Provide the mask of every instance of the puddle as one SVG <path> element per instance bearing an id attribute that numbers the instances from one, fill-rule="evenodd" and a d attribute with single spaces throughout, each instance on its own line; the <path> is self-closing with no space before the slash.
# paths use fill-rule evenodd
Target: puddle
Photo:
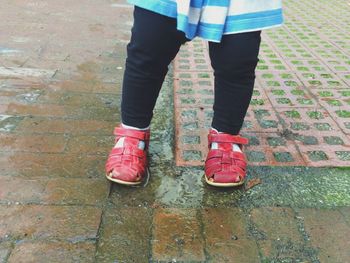
<path id="1" fill-rule="evenodd" d="M 20 53 L 21 51 L 13 49 L 2 47 L 0 45 L 0 54 L 7 54 Z"/>
<path id="2" fill-rule="evenodd" d="M 28 103 L 35 103 L 39 97 L 42 93 L 42 91 L 40 90 L 36 90 L 34 91 L 22 94 L 17 95 L 16 98 L 19 102 Z"/>
<path id="3" fill-rule="evenodd" d="M 23 117 L 14 116 L 10 115 L 0 115 L 0 132 L 11 132 L 16 129 L 16 128 L 22 119 L 23 121 Z"/>

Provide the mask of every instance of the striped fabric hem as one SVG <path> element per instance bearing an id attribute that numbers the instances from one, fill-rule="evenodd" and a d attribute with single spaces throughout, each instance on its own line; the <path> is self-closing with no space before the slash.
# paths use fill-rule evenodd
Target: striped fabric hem
<path id="1" fill-rule="evenodd" d="M 221 23 L 206 23 L 202 21 L 197 22 L 191 17 L 177 12 L 177 5 L 175 0 L 129 0 L 128 2 L 142 8 L 170 17 L 177 19 L 177 29 L 184 32 L 189 40 L 197 36 L 212 42 L 220 42 L 223 35 L 247 32 L 256 31 L 278 26 L 283 23 L 283 16 L 281 8 L 271 10 L 227 16 L 225 21 Z M 191 2 L 192 4 L 196 2 Z"/>
<path id="2" fill-rule="evenodd" d="M 283 23 L 282 9 L 277 9 L 275 10 L 267 11 L 241 15 L 237 16 L 228 16 L 225 25 L 221 25 L 209 24 L 200 22 L 196 28 L 196 32 L 190 36 L 192 38 L 198 36 L 213 42 L 220 42 L 222 35 L 256 31 L 278 26 Z M 181 31 L 181 25 L 179 22 L 178 27 Z"/>
<path id="3" fill-rule="evenodd" d="M 175 1 L 170 2 L 169 0 L 128 0 L 128 3 L 132 4 L 139 7 L 155 12 L 162 15 L 174 18 L 178 17 L 177 16 L 177 6 Z"/>

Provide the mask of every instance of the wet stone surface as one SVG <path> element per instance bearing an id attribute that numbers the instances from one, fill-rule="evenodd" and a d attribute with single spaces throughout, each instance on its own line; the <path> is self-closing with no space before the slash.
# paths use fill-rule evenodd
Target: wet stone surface
<path id="1" fill-rule="evenodd" d="M 0 29 L 0 262 L 136 262 L 234 262 L 332 262 L 347 263 L 350 231 L 349 160 L 349 91 L 350 87 L 348 21 L 350 10 L 346 2 L 332 1 L 285 1 L 285 27 L 264 31 L 255 89 L 242 134 L 251 140 L 246 150 L 249 163 L 246 185 L 231 189 L 219 189 L 205 185 L 203 163 L 206 156 L 207 134 L 213 115 L 212 109 L 214 80 L 205 43 L 197 39 L 183 47 L 172 65 L 155 108 L 149 155 L 151 176 L 139 187 L 128 187 L 109 183 L 104 176 L 105 159 L 113 144 L 113 128 L 119 123 L 122 79 L 132 20 L 132 8 L 125 0 L 101 1 L 52 1 L 28 2 L 15 0 L 2 3 L 0 14 L 3 19 Z"/>

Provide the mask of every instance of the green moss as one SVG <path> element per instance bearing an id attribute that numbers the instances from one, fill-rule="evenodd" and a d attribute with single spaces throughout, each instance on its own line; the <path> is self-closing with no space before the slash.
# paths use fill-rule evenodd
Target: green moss
<path id="1" fill-rule="evenodd" d="M 302 90 L 297 89 L 293 89 L 291 92 L 293 95 L 298 96 L 304 95 L 306 93 Z"/>
<path id="2" fill-rule="evenodd" d="M 344 142 L 340 137 L 336 136 L 325 136 L 324 139 L 327 144 L 332 145 L 343 145 L 344 143 Z"/>
<path id="3" fill-rule="evenodd" d="M 253 90 L 253 96 L 259 96 L 260 95 L 260 91 L 256 90 Z"/>
<path id="4" fill-rule="evenodd" d="M 270 115 L 269 111 L 262 109 L 256 109 L 258 110 L 254 110 L 254 113 L 257 118 L 262 118 L 267 116 L 271 116 Z"/>
<path id="5" fill-rule="evenodd" d="M 191 87 L 193 85 L 192 81 L 181 80 L 180 82 L 180 86 Z"/>
<path id="6" fill-rule="evenodd" d="M 280 89 L 272 89 L 271 92 L 273 95 L 280 96 L 284 96 L 285 95 L 285 91 Z"/>
<path id="7" fill-rule="evenodd" d="M 267 79 L 273 78 L 273 74 L 269 73 L 264 73 L 266 74 L 262 74 L 262 78 Z"/>
<path id="8" fill-rule="evenodd" d="M 194 104 L 196 101 L 194 98 L 181 98 L 181 104 Z"/>
<path id="9" fill-rule="evenodd" d="M 339 86 L 342 84 L 338 81 L 327 81 L 327 84 L 331 86 Z"/>
<path id="10" fill-rule="evenodd" d="M 257 68 L 259 70 L 268 70 L 269 69 L 267 65 L 258 65 Z"/>
<path id="11" fill-rule="evenodd" d="M 299 98 L 297 100 L 300 104 L 305 105 L 313 105 L 313 101 L 311 99 Z"/>
<path id="12" fill-rule="evenodd" d="M 294 87 L 298 86 L 298 83 L 294 81 L 284 81 L 284 84 L 289 87 Z"/>
<path id="13" fill-rule="evenodd" d="M 282 104 L 289 104 L 290 105 L 291 104 L 291 100 L 288 98 L 278 98 L 276 99 L 277 103 Z"/>
<path id="14" fill-rule="evenodd" d="M 320 65 L 320 62 L 316 60 L 311 60 L 307 62 L 311 65 Z"/>
<path id="15" fill-rule="evenodd" d="M 350 90 L 345 90 L 347 91 L 340 91 L 340 93 L 342 96 L 349 97 L 350 95 Z"/>
<path id="16" fill-rule="evenodd" d="M 252 99 L 250 103 L 252 105 L 264 105 L 265 104 L 263 99 Z"/>
<path id="17" fill-rule="evenodd" d="M 198 76 L 200 78 L 210 78 L 210 75 L 207 73 L 199 73 Z"/>
<path id="18" fill-rule="evenodd" d="M 185 161 L 200 160 L 202 159 L 202 155 L 200 151 L 191 150 L 187 150 L 183 152 L 183 158 Z"/>
<path id="19" fill-rule="evenodd" d="M 294 122 L 292 123 L 291 124 L 291 129 L 299 131 L 300 130 L 309 130 L 310 128 L 308 124 L 300 122 Z"/>
<path id="20" fill-rule="evenodd" d="M 319 96 L 324 97 L 330 97 L 334 96 L 332 92 L 328 91 L 322 91 L 318 92 Z"/>
<path id="21" fill-rule="evenodd" d="M 309 84 L 315 86 L 321 86 L 322 84 L 322 82 L 317 80 L 312 80 L 308 81 Z"/>
<path id="22" fill-rule="evenodd" d="M 279 146 L 283 146 L 286 145 L 286 140 L 284 138 L 280 137 L 268 137 L 267 140 L 269 145 L 273 147 Z"/>
<path id="23" fill-rule="evenodd" d="M 284 112 L 287 117 L 292 118 L 301 118 L 301 116 L 299 112 L 295 110 L 290 110 L 292 111 L 286 111 Z"/>
<path id="24" fill-rule="evenodd" d="M 346 118 L 350 118 L 350 111 L 344 110 L 340 110 L 336 111 L 336 113 L 339 117 Z"/>
<path id="25" fill-rule="evenodd" d="M 286 67 L 282 65 L 276 65 L 274 68 L 277 70 L 286 70 Z"/>
<path id="26" fill-rule="evenodd" d="M 280 82 L 276 81 L 267 81 L 267 84 L 268 86 L 277 87 L 281 86 Z"/>
<path id="27" fill-rule="evenodd" d="M 195 93 L 193 89 L 189 88 L 183 88 L 181 89 L 176 93 L 181 94 L 193 95 Z"/>
<path id="28" fill-rule="evenodd" d="M 330 124 L 326 123 L 314 123 L 314 126 L 317 130 L 322 131 L 327 131 L 331 130 L 331 128 Z"/>
<path id="29" fill-rule="evenodd" d="M 308 111 L 307 114 L 311 119 L 323 119 L 324 117 L 322 113 L 323 112 L 315 111 Z"/>
<path id="30" fill-rule="evenodd" d="M 246 151 L 246 155 L 248 160 L 251 162 L 262 162 L 266 161 L 266 158 L 264 153 L 259 151 Z"/>
<path id="31" fill-rule="evenodd" d="M 309 68 L 308 68 L 304 66 L 300 66 L 302 67 L 297 67 L 297 70 L 300 71 L 309 71 Z"/>
<path id="32" fill-rule="evenodd" d="M 277 162 L 293 162 L 294 160 L 293 155 L 292 157 L 291 153 L 287 152 L 274 152 L 273 155 Z"/>
<path id="33" fill-rule="evenodd" d="M 274 64 L 281 64 L 283 63 L 279 60 L 271 60 L 271 63 Z"/>
<path id="34" fill-rule="evenodd" d="M 319 75 L 323 78 L 329 79 L 332 79 L 334 77 L 330 74 L 321 74 Z"/>
<path id="35" fill-rule="evenodd" d="M 292 79 L 293 77 L 293 75 L 288 73 L 283 73 L 279 75 L 284 79 Z"/>
<path id="36" fill-rule="evenodd" d="M 332 106 L 342 106 L 342 103 L 338 100 L 333 99 L 329 99 L 328 101 L 327 99 L 327 103 Z"/>
<path id="37" fill-rule="evenodd" d="M 338 158 L 343 161 L 350 161 L 350 151 L 337 151 L 335 152 Z"/>
<path id="38" fill-rule="evenodd" d="M 328 157 L 325 152 L 321 151 L 311 151 L 307 152 L 307 153 L 311 161 L 315 161 L 315 162 L 319 161 L 328 160 Z"/>

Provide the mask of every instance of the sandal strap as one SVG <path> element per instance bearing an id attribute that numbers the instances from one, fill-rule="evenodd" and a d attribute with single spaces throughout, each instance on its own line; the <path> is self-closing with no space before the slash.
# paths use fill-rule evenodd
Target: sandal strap
<path id="1" fill-rule="evenodd" d="M 232 144 L 238 144 L 242 149 L 242 145 L 248 144 L 248 139 L 243 137 L 239 135 L 233 135 L 226 133 L 218 133 L 214 131 L 210 131 L 208 137 L 209 150 L 207 158 L 205 162 L 205 174 L 208 179 L 213 179 L 217 183 L 221 183 L 225 184 L 242 182 L 246 175 L 246 171 L 247 163 L 246 158 L 243 152 L 237 151 L 232 150 Z M 214 142 L 219 144 L 219 147 L 216 149 L 211 149 L 211 146 Z"/>
<path id="2" fill-rule="evenodd" d="M 130 147 L 123 147 L 113 148 L 110 153 L 110 156 L 113 157 L 119 155 L 128 156 L 134 156 L 140 158 L 144 158 L 145 155 L 146 157 L 146 151 L 138 148 L 134 148 L 129 146 Z"/>
<path id="3" fill-rule="evenodd" d="M 223 169 L 223 166 L 216 161 L 210 167 L 208 163 L 207 166 L 205 170 L 206 175 L 208 178 L 215 177 L 216 174 L 221 173 L 226 173 L 226 177 L 231 178 L 234 176 L 238 175 L 241 179 L 244 179 L 246 175 L 246 170 L 241 167 L 237 166 L 230 166 L 229 169 Z"/>
<path id="4" fill-rule="evenodd" d="M 117 137 L 117 139 L 121 137 L 128 137 L 133 138 L 144 141 L 149 141 L 150 137 L 150 133 L 149 130 L 143 131 L 140 130 L 126 129 L 119 126 L 114 129 L 114 135 L 118 136 Z"/>
<path id="5" fill-rule="evenodd" d="M 209 148 L 212 142 L 220 143 L 233 143 L 241 145 L 247 145 L 249 142 L 249 140 L 239 135 L 232 135 L 225 133 L 217 133 L 213 134 L 211 132 L 208 136 Z"/>
<path id="6" fill-rule="evenodd" d="M 147 153 L 148 145 L 150 137 L 150 130 L 140 131 L 141 130 L 126 129 L 120 126 L 119 126 L 114 129 L 114 135 L 116 135 L 116 143 L 121 137 L 125 137 L 123 146 L 112 149 L 108 157 L 105 167 L 107 174 L 110 174 L 115 168 L 122 172 L 122 180 L 128 182 L 134 182 L 145 176 L 147 168 Z M 138 148 L 138 141 L 144 141 L 146 145 L 145 144 L 145 149 Z"/>
<path id="7" fill-rule="evenodd" d="M 218 180 L 230 181 L 235 177 L 239 176 L 240 180 L 244 179 L 246 175 L 246 169 L 247 165 L 245 155 L 239 152 L 226 153 L 220 150 L 210 150 L 207 158 L 205 164 L 205 173 L 208 178 L 214 177 Z M 217 178 L 219 175 L 220 179 Z"/>
<path id="8" fill-rule="evenodd" d="M 217 149 L 213 149 L 209 151 L 207 159 L 209 160 L 213 158 L 221 158 L 225 160 L 230 160 L 232 159 L 241 161 L 246 162 L 246 159 L 244 154 L 240 152 L 233 151 L 227 152 L 222 151 L 224 150 Z"/>
<path id="9" fill-rule="evenodd" d="M 108 173 L 123 163 L 127 165 L 130 169 L 137 171 L 143 171 L 145 170 L 146 158 L 146 152 L 140 149 L 133 148 L 129 147 L 124 147 L 126 148 L 113 148 L 109 155 L 108 159 L 106 163 L 106 172 Z"/>
<path id="10" fill-rule="evenodd" d="M 232 152 L 228 153 L 224 152 L 221 150 L 211 150 L 208 154 L 205 167 L 208 171 L 210 173 L 221 171 L 223 169 L 227 168 L 236 170 L 240 172 L 245 171 L 247 163 L 244 154 L 239 152 Z"/>

